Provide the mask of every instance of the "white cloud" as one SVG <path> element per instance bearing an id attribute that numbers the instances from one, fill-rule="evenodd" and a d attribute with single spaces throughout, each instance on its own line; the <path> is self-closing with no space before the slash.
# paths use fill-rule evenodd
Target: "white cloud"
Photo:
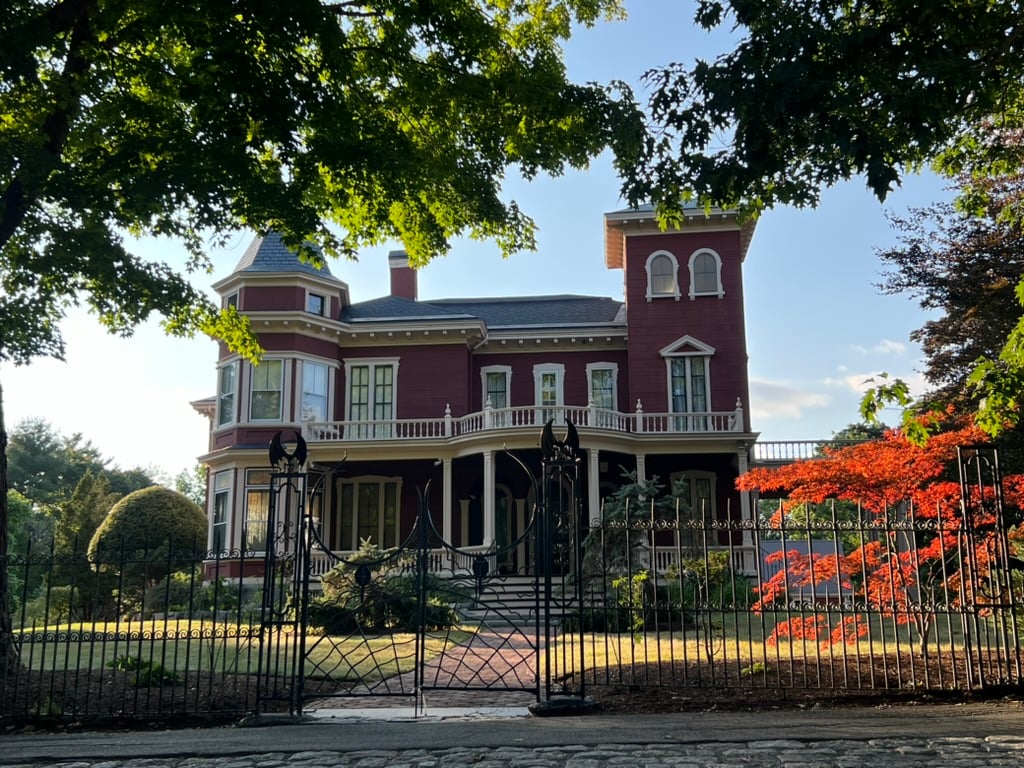
<path id="1" fill-rule="evenodd" d="M 905 343 L 888 339 L 883 339 L 871 347 L 865 347 L 861 345 L 851 345 L 851 348 L 863 356 L 880 355 L 886 356 L 893 355 L 901 355 L 906 353 L 908 348 Z"/>
<path id="2" fill-rule="evenodd" d="M 863 394 L 869 389 L 885 383 L 891 383 L 898 378 L 907 383 L 912 397 L 926 390 L 926 384 L 922 375 L 918 373 L 903 374 L 895 375 L 891 373 L 886 379 L 881 372 L 869 372 L 845 373 L 848 369 L 841 367 L 840 372 L 845 374 L 837 377 L 827 377 L 823 382 L 827 387 L 840 389 L 857 394 Z"/>
<path id="3" fill-rule="evenodd" d="M 751 415 L 754 420 L 782 419 L 799 419 L 805 416 L 807 411 L 828 408 L 832 403 L 832 398 L 827 394 L 812 392 L 790 383 L 757 379 L 750 379 L 751 395 Z"/>

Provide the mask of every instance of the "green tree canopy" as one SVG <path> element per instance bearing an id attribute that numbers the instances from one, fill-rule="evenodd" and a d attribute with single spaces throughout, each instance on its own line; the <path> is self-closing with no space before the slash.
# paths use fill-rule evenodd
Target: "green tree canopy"
<path id="1" fill-rule="evenodd" d="M 684 202 L 733 207 L 754 215 L 777 204 L 816 205 L 823 187 L 860 176 L 882 201 L 906 174 L 930 166 L 943 174 L 968 180 L 957 204 L 976 216 L 997 203 L 1001 218 L 1024 219 L 1020 197 L 1000 199 L 990 180 L 1003 175 L 1019 173 L 1024 161 L 1024 12 L 1012 0 L 955 0 L 926 4 L 884 0 L 698 0 L 695 21 L 707 30 L 731 25 L 736 43 L 732 50 L 711 61 L 677 62 L 647 73 L 649 130 L 642 161 L 627 168 L 624 186 L 628 200 L 652 199 L 663 222 L 679 218 Z M 996 356 L 977 366 L 969 378 L 977 390 L 979 424 L 994 435 L 1020 420 L 1020 392 L 1024 390 L 1024 318 L 1018 305 L 1011 316 L 1016 322 Z M 869 414 L 881 402 L 907 400 L 904 381 L 874 390 L 864 411 Z M 1016 287 L 1018 302 L 1024 302 L 1023 281 Z M 921 426 L 911 418 L 904 426 Z"/>
<path id="2" fill-rule="evenodd" d="M 189 250 L 189 271 L 210 269 L 205 247 L 239 229 L 275 230 L 313 262 L 320 259 L 314 244 L 330 255 L 354 255 L 360 246 L 398 238 L 419 265 L 445 251 L 456 234 L 493 239 L 508 253 L 534 245 L 531 219 L 501 196 L 501 181 L 509 168 L 528 176 L 581 167 L 610 145 L 627 164 L 639 145 L 641 120 L 629 92 L 568 81 L 560 45 L 574 27 L 621 15 L 620 0 L 449 0 L 375 0 L 365 3 L 294 0 L 290 2 L 126 0 L 9 0 L 0 9 L 0 274 L 1 359 L 21 361 L 38 354 L 61 354 L 63 344 L 56 324 L 66 304 L 84 302 L 112 332 L 125 333 L 156 311 L 174 333 L 205 331 L 258 355 L 237 315 L 214 307 L 204 292 L 165 264 L 145 262 L 125 245 L 123 233 L 176 237 Z"/>
<path id="3" fill-rule="evenodd" d="M 64 353 L 59 323 L 67 306 L 85 304 L 111 332 L 126 335 L 155 312 L 172 334 L 206 332 L 254 359 L 261 353 L 244 320 L 231 309 L 221 310 L 183 274 L 162 263 L 147 261 L 126 245 L 124 234 L 174 238 L 188 250 L 187 272 L 211 270 L 205 246 L 222 242 L 236 230 L 275 231 L 315 263 L 323 253 L 353 255 L 360 246 L 398 238 L 417 264 L 445 252 L 454 235 L 494 239 L 506 253 L 533 246 L 534 225 L 528 216 L 501 195 L 502 179 L 511 170 L 527 176 L 584 167 L 594 155 L 612 146 L 621 165 L 632 163 L 641 139 L 643 122 L 628 90 L 572 83 L 567 78 L 560 45 L 575 27 L 622 14 L 620 0 L 371 0 L 362 4 L 340 0 L 6 0 L 0 4 L 0 362 Z M 14 664 L 5 575 L 0 569 L 0 661 Z M 6 530 L 6 435 L 0 409 L 0 533 Z"/>
<path id="4" fill-rule="evenodd" d="M 643 162 L 628 169 L 627 186 L 632 199 L 652 198 L 664 211 L 676 211 L 684 199 L 757 211 L 781 202 L 801 206 L 817 204 L 822 188 L 860 175 L 883 201 L 905 173 L 935 162 L 946 172 L 1020 166 L 1020 151 L 1008 152 L 985 136 L 1020 129 L 1024 103 L 1024 20 L 1018 3 L 1007 0 L 952 0 L 924 5 L 890 0 L 698 0 L 695 21 L 706 30 L 731 25 L 737 40 L 734 49 L 713 60 L 670 64 L 644 75 L 652 91 L 649 107 L 653 130 Z"/>
<path id="5" fill-rule="evenodd" d="M 971 214 L 946 203 L 911 210 L 908 215 L 890 217 L 901 242 L 878 253 L 886 269 L 880 287 L 886 293 L 911 297 L 930 315 L 910 338 L 921 345 L 925 360 L 924 374 L 931 390 L 922 397 L 923 402 L 950 403 L 971 411 L 978 405 L 979 392 L 967 383 L 979 358 L 996 359 L 1017 322 L 1021 308 L 1014 289 L 1024 272 L 1024 236 L 1019 222 L 1000 216 L 1004 195 L 982 216 Z M 1003 181 L 1019 191 L 1022 179 L 1019 175 Z"/>

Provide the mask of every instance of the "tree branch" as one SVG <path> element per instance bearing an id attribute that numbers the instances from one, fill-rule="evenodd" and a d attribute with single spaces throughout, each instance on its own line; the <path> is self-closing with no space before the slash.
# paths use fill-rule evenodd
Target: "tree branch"
<path id="1" fill-rule="evenodd" d="M 59 96 L 43 123 L 44 142 L 41 147 L 51 169 L 58 164 L 75 119 L 80 111 L 82 90 L 80 84 L 81 76 L 88 71 L 90 64 L 83 51 L 93 37 L 88 14 L 93 6 L 93 0 L 68 0 L 53 9 L 64 9 L 57 19 L 63 19 L 63 14 L 78 13 L 71 20 L 69 46 L 63 69 L 55 89 Z M 30 207 L 38 197 L 40 184 L 27 188 L 25 179 L 16 171 L 2 196 L 3 208 L 0 212 L 0 251 L 9 242 L 23 222 Z"/>

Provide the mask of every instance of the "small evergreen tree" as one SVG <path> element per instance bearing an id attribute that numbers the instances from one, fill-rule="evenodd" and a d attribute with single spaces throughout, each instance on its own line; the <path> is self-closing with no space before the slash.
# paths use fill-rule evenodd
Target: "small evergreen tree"
<path id="1" fill-rule="evenodd" d="M 126 581 L 142 581 L 144 587 L 168 575 L 169 571 L 191 568 L 200 551 L 205 551 L 207 523 L 203 510 L 182 494 L 162 486 L 153 486 L 129 494 L 114 505 L 93 536 L 88 551 L 90 561 L 104 566 L 117 568 Z"/>

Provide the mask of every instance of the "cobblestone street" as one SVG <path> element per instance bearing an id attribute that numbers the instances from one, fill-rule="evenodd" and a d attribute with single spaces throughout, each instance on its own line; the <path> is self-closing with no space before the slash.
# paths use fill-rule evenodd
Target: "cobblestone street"
<path id="1" fill-rule="evenodd" d="M 843 768 L 989 768 L 1024 765 L 1024 705 L 1006 700 L 986 703 L 737 712 L 704 712 L 669 715 L 631 716 L 592 715 L 529 717 L 522 708 L 463 710 L 437 709 L 425 717 L 380 710 L 326 710 L 298 718 L 264 715 L 251 721 L 254 727 L 237 726 L 183 730 L 44 733 L 6 733 L 0 740 L 0 767 L 7 768 L 409 768 L 724 768 L 728 767 Z"/>
<path id="2" fill-rule="evenodd" d="M 571 745 L 535 747 L 515 746 L 388 750 L 274 752 L 230 757 L 139 758 L 124 760 L 69 760 L 46 763 L 54 768 L 484 768 L 603 768 L 607 766 L 642 766 L 646 768 L 710 768 L 722 766 L 809 768 L 813 766 L 931 767 L 1020 766 L 1024 760 L 1024 736 L 994 737 L 907 738 L 893 739 L 799 741 L 793 740 L 767 740 L 744 742 L 717 742 L 664 745 Z M 7 765 L 37 768 L 41 762 L 7 763 Z"/>

